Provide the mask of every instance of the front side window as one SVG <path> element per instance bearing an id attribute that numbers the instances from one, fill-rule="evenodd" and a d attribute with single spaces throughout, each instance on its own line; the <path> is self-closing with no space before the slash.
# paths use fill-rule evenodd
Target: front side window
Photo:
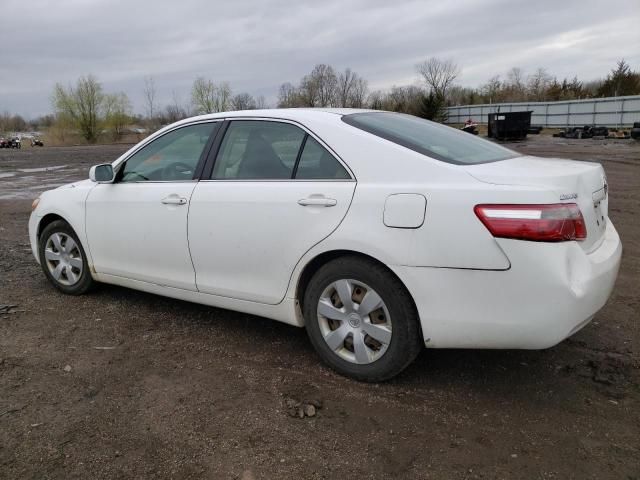
<path id="1" fill-rule="evenodd" d="M 268 121 L 239 120 L 231 122 L 226 132 L 215 162 L 212 178 L 217 179 L 291 179 L 299 151 L 305 137 L 305 132 L 292 124 Z"/>
<path id="2" fill-rule="evenodd" d="M 152 141 L 129 158 L 119 173 L 119 181 L 125 183 L 130 182 L 153 181 L 187 181 L 192 180 L 197 166 L 204 149 L 210 137 L 218 127 L 218 122 L 213 122 L 186 126 L 172 131 Z"/>
<path id="3" fill-rule="evenodd" d="M 492 162 L 520 156 L 520 154 L 491 142 L 450 127 L 409 115 L 389 112 L 369 112 L 345 115 L 341 118 L 345 123 L 435 159 L 454 164 L 468 165 Z"/>

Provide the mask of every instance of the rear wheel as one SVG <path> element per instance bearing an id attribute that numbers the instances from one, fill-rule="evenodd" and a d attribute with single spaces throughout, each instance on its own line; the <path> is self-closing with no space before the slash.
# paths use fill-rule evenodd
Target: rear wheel
<path id="1" fill-rule="evenodd" d="M 77 295 L 83 294 L 93 286 L 94 282 L 91 276 L 85 252 L 76 234 L 69 224 L 61 220 L 57 220 L 46 226 L 41 233 L 39 243 L 39 255 L 41 266 L 46 276 L 55 287 L 66 294 Z"/>
<path id="2" fill-rule="evenodd" d="M 375 262 L 357 257 L 341 257 L 321 267 L 312 278 L 305 292 L 303 306 L 307 332 L 315 348 L 325 362 L 339 373 L 359 380 L 373 382 L 386 380 L 398 374 L 413 361 L 422 348 L 422 340 L 417 313 L 410 296 L 399 280 L 383 266 Z"/>

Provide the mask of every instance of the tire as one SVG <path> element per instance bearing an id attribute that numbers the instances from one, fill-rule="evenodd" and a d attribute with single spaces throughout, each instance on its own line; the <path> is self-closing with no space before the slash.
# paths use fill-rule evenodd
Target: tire
<path id="1" fill-rule="evenodd" d="M 412 299 L 402 283 L 386 268 L 373 261 L 353 256 L 337 258 L 324 265 L 313 275 L 304 293 L 303 310 L 307 332 L 312 344 L 324 362 L 340 374 L 365 382 L 378 382 L 387 380 L 397 375 L 411 363 L 423 348 L 423 341 L 417 312 Z M 348 299 L 346 306 L 342 299 L 343 295 Z M 357 314 L 360 309 L 364 314 Z"/>
<path id="2" fill-rule="evenodd" d="M 80 295 L 91 289 L 95 284 L 90 272 L 90 268 L 88 264 L 86 254 L 76 234 L 69 224 L 61 219 L 51 223 L 44 228 L 39 239 L 38 250 L 41 266 L 46 277 L 57 289 L 66 294 L 73 295 Z"/>

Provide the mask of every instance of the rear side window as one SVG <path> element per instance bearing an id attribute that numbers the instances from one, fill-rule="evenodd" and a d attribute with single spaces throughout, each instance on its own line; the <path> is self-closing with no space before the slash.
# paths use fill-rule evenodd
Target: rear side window
<path id="1" fill-rule="evenodd" d="M 228 128 L 216 159 L 212 178 L 217 179 L 291 179 L 298 153 L 305 137 L 305 132 L 296 126 L 285 123 L 266 121 L 232 121 Z"/>
<path id="2" fill-rule="evenodd" d="M 298 165 L 295 178 L 308 180 L 317 179 L 349 179 L 350 177 L 348 173 L 342 165 L 323 147 L 313 137 L 307 137 Z"/>
<path id="3" fill-rule="evenodd" d="M 520 156 L 518 153 L 491 142 L 453 128 L 410 115 L 387 112 L 369 112 L 346 115 L 341 119 L 348 124 L 377 136 L 425 155 L 447 163 L 467 165 L 492 162 Z"/>

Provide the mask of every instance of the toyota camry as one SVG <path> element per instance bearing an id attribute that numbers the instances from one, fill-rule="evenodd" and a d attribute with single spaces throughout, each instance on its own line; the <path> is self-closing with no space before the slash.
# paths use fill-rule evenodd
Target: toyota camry
<path id="1" fill-rule="evenodd" d="M 407 115 L 363 110 L 284 109 L 220 113 L 187 119 L 161 129 L 110 163 L 91 167 L 89 179 L 47 191 L 34 201 L 29 226 L 31 249 L 49 281 L 63 293 L 79 295 L 101 282 L 266 317 L 304 328 L 322 360 L 339 373 L 364 381 L 383 381 L 401 372 L 425 348 L 493 348 L 540 349 L 551 347 L 584 327 L 607 301 L 617 276 L 622 250 L 620 239 L 608 216 L 608 184 L 601 164 L 527 156 L 452 128 Z"/>

